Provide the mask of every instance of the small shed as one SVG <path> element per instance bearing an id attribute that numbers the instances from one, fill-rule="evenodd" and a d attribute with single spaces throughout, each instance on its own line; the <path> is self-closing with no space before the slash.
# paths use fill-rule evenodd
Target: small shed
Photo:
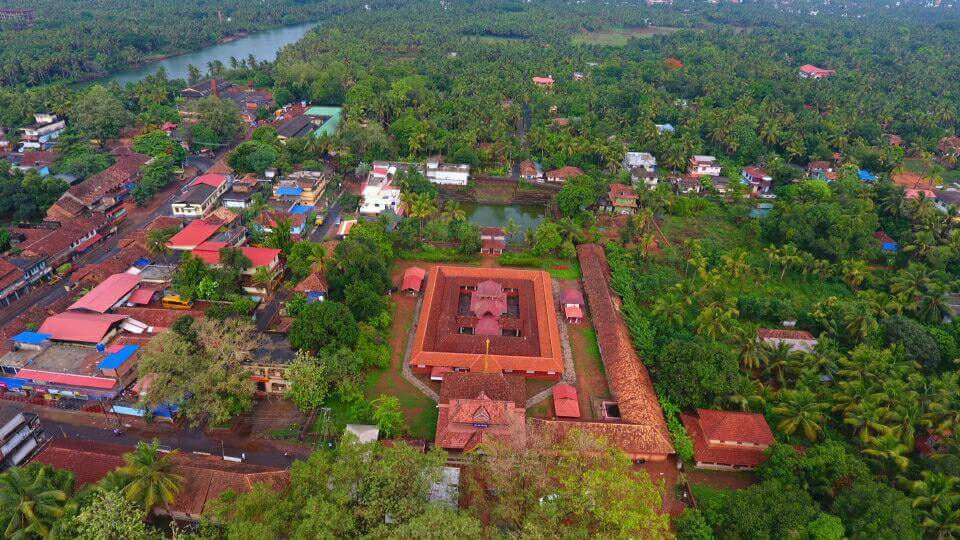
<path id="1" fill-rule="evenodd" d="M 574 386 L 560 383 L 553 387 L 553 393 L 554 410 L 557 417 L 576 418 L 580 418 L 580 412 L 577 392 Z"/>
<path id="2" fill-rule="evenodd" d="M 881 243 L 881 249 L 886 252 L 897 252 L 899 249 L 897 242 L 883 231 L 877 231 L 873 236 Z"/>
<path id="3" fill-rule="evenodd" d="M 583 309 L 584 301 L 581 291 L 577 289 L 568 289 L 561 294 L 561 306 L 567 322 L 573 324 L 582 322 L 584 315 Z"/>
<path id="4" fill-rule="evenodd" d="M 417 267 L 409 267 L 404 273 L 401 285 L 401 292 L 405 292 L 415 296 L 421 291 L 426 274 L 424 269 Z"/>

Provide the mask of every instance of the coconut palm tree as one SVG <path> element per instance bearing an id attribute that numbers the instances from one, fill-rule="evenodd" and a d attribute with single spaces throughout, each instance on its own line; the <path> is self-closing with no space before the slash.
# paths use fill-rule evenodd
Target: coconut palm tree
<path id="1" fill-rule="evenodd" d="M 174 462 L 177 452 L 163 453 L 159 452 L 159 442 L 155 440 L 149 444 L 140 442 L 135 450 L 124 455 L 125 465 L 117 469 L 118 473 L 130 478 L 130 482 L 123 491 L 126 498 L 141 505 L 149 513 L 155 506 L 162 505 L 169 510 L 169 505 L 174 501 L 182 486 L 184 479 L 173 472 Z"/>
<path id="2" fill-rule="evenodd" d="M 731 305 L 718 302 L 713 302 L 702 309 L 696 319 L 696 333 L 715 339 L 720 340 L 725 336 L 729 336 L 731 332 L 737 328 L 737 319 L 739 316 L 739 311 Z"/>
<path id="3" fill-rule="evenodd" d="M 922 513 L 922 526 L 930 532 L 939 540 L 951 539 L 960 537 L 960 507 L 954 505 L 938 504 L 928 511 Z"/>
<path id="4" fill-rule="evenodd" d="M 909 488 L 913 497 L 912 506 L 924 512 L 928 512 L 935 507 L 939 505 L 957 506 L 960 501 L 960 478 L 940 472 L 921 471 L 921 478 L 910 483 Z"/>
<path id="5" fill-rule="evenodd" d="M 841 261 L 841 272 L 843 281 L 852 289 L 856 289 L 862 284 L 867 274 L 867 265 L 865 261 L 859 260 L 848 260 Z"/>
<path id="6" fill-rule="evenodd" d="M 791 435 L 799 431 L 806 438 L 811 442 L 815 442 L 823 432 L 823 426 L 827 419 L 824 413 L 827 407 L 826 403 L 821 402 L 812 391 L 805 387 L 794 390 L 781 390 L 779 403 L 772 409 L 774 413 L 781 417 L 778 427 L 784 434 Z"/>
<path id="7" fill-rule="evenodd" d="M 909 465 L 910 461 L 906 455 L 911 451 L 910 447 L 903 443 L 900 436 L 898 428 L 886 428 L 879 436 L 871 437 L 867 443 L 867 447 L 862 450 L 864 454 L 873 458 L 891 473 L 899 472 L 901 473 L 905 471 Z"/>
<path id="8" fill-rule="evenodd" d="M 15 467 L 0 475 L 0 506 L 7 521 L 4 538 L 47 538 L 56 521 L 64 514 L 72 481 L 72 474 L 57 474 L 46 465 L 32 464 L 25 467 Z"/>

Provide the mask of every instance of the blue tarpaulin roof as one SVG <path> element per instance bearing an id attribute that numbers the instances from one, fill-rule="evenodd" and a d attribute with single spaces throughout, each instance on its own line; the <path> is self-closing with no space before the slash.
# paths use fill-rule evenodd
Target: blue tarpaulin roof
<path id="1" fill-rule="evenodd" d="M 861 169 L 858 171 L 858 175 L 861 180 L 864 181 L 872 182 L 877 180 L 877 177 L 866 170 Z"/>
<path id="2" fill-rule="evenodd" d="M 118 351 L 106 356 L 100 363 L 98 366 L 99 369 L 115 369 L 121 366 L 134 355 L 139 348 L 139 345 L 126 345 Z"/>
<path id="3" fill-rule="evenodd" d="M 141 258 L 134 262 L 133 266 L 139 267 L 143 267 L 148 266 L 151 262 L 149 259 L 145 258 Z"/>
<path id="4" fill-rule="evenodd" d="M 24 385 L 28 381 L 21 379 L 4 377 L 0 377 L 0 384 L 4 384 L 8 390 L 18 389 Z"/>
<path id="5" fill-rule="evenodd" d="M 290 208 L 290 213 L 295 214 L 306 214 L 313 210 L 312 206 L 305 205 L 301 205 L 297 204 Z"/>
<path id="6" fill-rule="evenodd" d="M 276 188 L 277 195 L 284 196 L 300 196 L 304 190 L 302 188 L 293 186 L 284 186 Z"/>
<path id="7" fill-rule="evenodd" d="M 15 342 L 38 345 L 50 339 L 52 335 L 51 334 L 25 331 L 13 336 L 12 340 Z"/>

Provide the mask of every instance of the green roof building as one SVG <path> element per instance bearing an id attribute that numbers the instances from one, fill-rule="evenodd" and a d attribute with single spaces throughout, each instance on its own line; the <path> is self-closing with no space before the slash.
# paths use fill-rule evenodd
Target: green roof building
<path id="1" fill-rule="evenodd" d="M 313 117 L 326 118 L 325 122 L 313 132 L 313 136 L 317 137 L 325 134 L 331 136 L 335 134 L 340 123 L 342 112 L 342 107 L 322 106 L 313 106 L 306 110 L 304 114 Z"/>

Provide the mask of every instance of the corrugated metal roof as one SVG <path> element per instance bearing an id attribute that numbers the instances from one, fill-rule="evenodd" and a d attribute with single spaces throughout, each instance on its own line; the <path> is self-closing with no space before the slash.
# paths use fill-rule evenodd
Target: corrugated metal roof
<path id="1" fill-rule="evenodd" d="M 50 334 L 52 340 L 88 343 L 99 343 L 114 324 L 127 318 L 127 316 L 118 314 L 101 314 L 77 312 L 65 312 L 47 318 L 41 326 L 38 332 Z"/>
<path id="2" fill-rule="evenodd" d="M 117 383 L 116 379 L 108 378 L 78 375 L 27 369 L 22 369 L 17 373 L 17 378 L 41 382 L 49 384 L 60 384 L 70 386 L 84 387 L 100 389 L 112 389 Z"/>
<path id="3" fill-rule="evenodd" d="M 193 248 L 215 235 L 220 226 L 211 224 L 201 220 L 195 220 L 178 232 L 167 242 L 167 246 L 173 248 L 180 247 Z"/>
<path id="4" fill-rule="evenodd" d="M 131 358 L 140 349 L 139 345 L 125 345 L 119 350 L 108 355 L 98 364 L 98 369 L 116 369 L 120 367 Z"/>
<path id="5" fill-rule="evenodd" d="M 35 345 L 41 344 L 51 338 L 50 334 L 26 331 L 24 331 L 16 335 L 11 338 L 13 342 Z"/>
<path id="6" fill-rule="evenodd" d="M 139 276 L 133 274 L 119 273 L 110 276 L 75 303 L 68 307 L 69 310 L 85 310 L 103 313 L 107 311 L 133 290 L 140 282 Z"/>

